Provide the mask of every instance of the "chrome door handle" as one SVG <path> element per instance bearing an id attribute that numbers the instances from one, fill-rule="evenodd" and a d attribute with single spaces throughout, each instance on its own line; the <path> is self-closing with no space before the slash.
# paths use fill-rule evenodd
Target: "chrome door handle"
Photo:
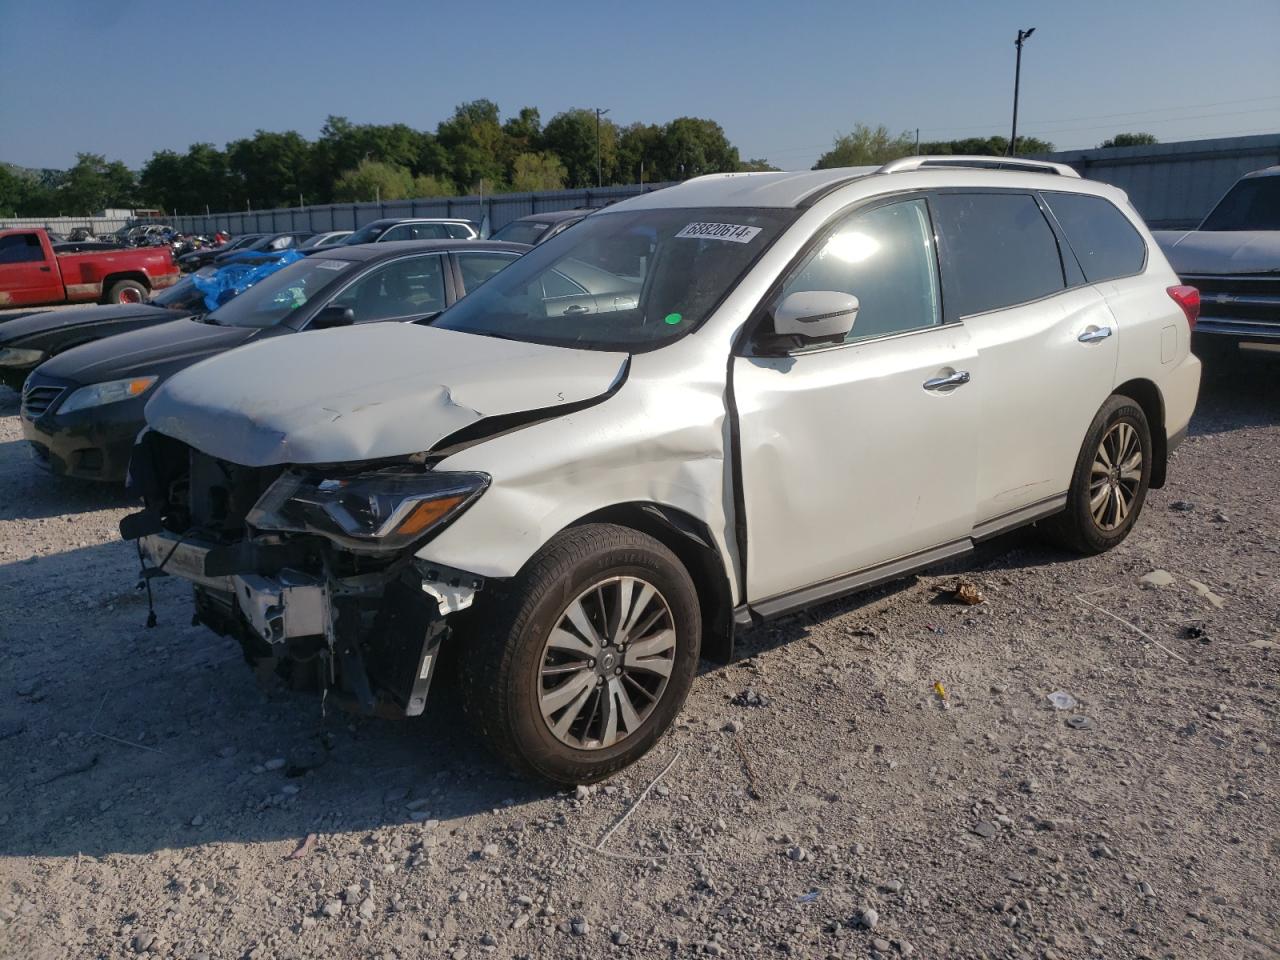
<path id="1" fill-rule="evenodd" d="M 923 385 L 924 389 L 929 390 L 939 390 L 962 385 L 969 383 L 971 379 L 970 372 L 961 370 L 944 377 L 936 377 L 925 381 Z"/>
<path id="2" fill-rule="evenodd" d="M 1078 336 L 1078 341 L 1082 343 L 1091 343 L 1100 341 L 1110 337 L 1113 332 L 1111 327 L 1102 327 L 1093 330 L 1089 330 L 1083 333 Z"/>
<path id="3" fill-rule="evenodd" d="M 582 305 L 577 304 L 567 307 L 562 313 L 567 316 L 571 316 L 585 314 L 589 312 L 589 308 Z"/>

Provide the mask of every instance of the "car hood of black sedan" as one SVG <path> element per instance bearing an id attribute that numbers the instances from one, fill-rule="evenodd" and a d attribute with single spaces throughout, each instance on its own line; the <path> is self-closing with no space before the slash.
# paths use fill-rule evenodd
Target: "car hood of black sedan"
<path id="1" fill-rule="evenodd" d="M 221 326 L 190 319 L 181 319 L 114 336 L 80 346 L 53 357 L 39 368 L 42 373 L 82 385 L 151 374 L 167 375 L 175 369 L 216 353 L 233 348 L 266 331 L 255 328 Z"/>
<path id="2" fill-rule="evenodd" d="M 0 324 L 0 346 L 16 345 L 31 337 L 46 333 L 99 323 L 106 323 L 138 318 L 155 318 L 157 322 L 182 316 L 183 312 L 175 312 L 163 307 L 143 303 L 139 304 L 118 304 L 89 306 L 27 314 Z"/>

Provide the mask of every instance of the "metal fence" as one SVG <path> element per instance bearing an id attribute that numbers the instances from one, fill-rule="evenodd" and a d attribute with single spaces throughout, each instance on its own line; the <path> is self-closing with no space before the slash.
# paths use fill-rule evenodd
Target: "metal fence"
<path id="1" fill-rule="evenodd" d="M 1043 159 L 1069 164 L 1085 177 L 1115 185 L 1126 191 L 1137 210 L 1152 228 L 1195 227 L 1232 184 L 1244 173 L 1280 163 L 1280 133 L 1250 136 L 1179 142 L 1131 147 L 1069 151 L 1043 155 Z"/>
<path id="2" fill-rule="evenodd" d="M 78 227 L 87 227 L 97 236 L 108 234 L 136 221 L 132 218 L 98 217 L 82 217 L 8 218 L 0 217 L 0 229 L 19 228 L 45 228 L 63 235 Z"/>
<path id="3" fill-rule="evenodd" d="M 595 208 L 670 185 L 665 183 L 525 193 L 337 204 L 173 217 L 168 220 L 179 232 L 205 234 L 224 229 L 233 235 L 264 232 L 352 230 L 378 219 L 390 217 L 440 217 L 468 219 L 480 224 L 487 215 L 492 231 L 513 220 L 535 213 L 581 208 Z"/>

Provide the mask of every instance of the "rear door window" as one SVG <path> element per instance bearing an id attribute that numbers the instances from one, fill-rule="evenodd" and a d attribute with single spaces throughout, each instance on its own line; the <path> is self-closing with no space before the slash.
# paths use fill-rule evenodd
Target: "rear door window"
<path id="1" fill-rule="evenodd" d="M 457 258 L 465 292 L 471 291 L 517 259 L 517 255 L 497 252 L 458 253 Z"/>
<path id="2" fill-rule="evenodd" d="M 1044 192 L 1042 196 L 1059 223 L 1082 269 L 1087 282 L 1092 283 L 1134 275 L 1143 269 L 1147 253 L 1145 241 L 1124 214 L 1105 198 L 1075 193 Z"/>
<path id="3" fill-rule="evenodd" d="M 1066 287 L 1061 256 L 1054 233 L 1031 193 L 940 193 L 931 198 L 937 229 L 944 253 L 942 274 L 944 302 L 950 320 L 1033 301 L 1059 292 Z"/>

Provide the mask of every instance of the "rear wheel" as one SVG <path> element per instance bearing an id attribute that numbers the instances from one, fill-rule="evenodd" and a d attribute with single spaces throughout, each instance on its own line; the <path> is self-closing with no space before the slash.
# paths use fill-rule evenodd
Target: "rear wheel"
<path id="1" fill-rule="evenodd" d="M 1060 544 L 1081 553 L 1096 554 L 1110 549 L 1123 541 L 1132 528 L 1143 506 L 1150 482 L 1152 445 L 1149 426 L 1142 408 L 1129 397 L 1114 395 L 1103 405 L 1089 428 L 1078 458 L 1064 512 L 1044 522 L 1043 527 Z"/>
<path id="2" fill-rule="evenodd" d="M 107 302 L 113 304 L 125 304 L 140 303 L 146 299 L 148 292 L 146 287 L 137 281 L 129 280 L 121 280 L 112 285 L 107 296 Z"/>
<path id="3" fill-rule="evenodd" d="M 460 641 L 463 708 L 482 737 L 514 768 L 567 786 L 602 779 L 642 757 L 670 726 L 688 694 L 698 664 L 701 624 L 695 587 L 686 569 L 666 547 L 646 534 L 614 525 L 594 524 L 570 529 L 550 541 L 511 583 L 490 598 Z"/>

